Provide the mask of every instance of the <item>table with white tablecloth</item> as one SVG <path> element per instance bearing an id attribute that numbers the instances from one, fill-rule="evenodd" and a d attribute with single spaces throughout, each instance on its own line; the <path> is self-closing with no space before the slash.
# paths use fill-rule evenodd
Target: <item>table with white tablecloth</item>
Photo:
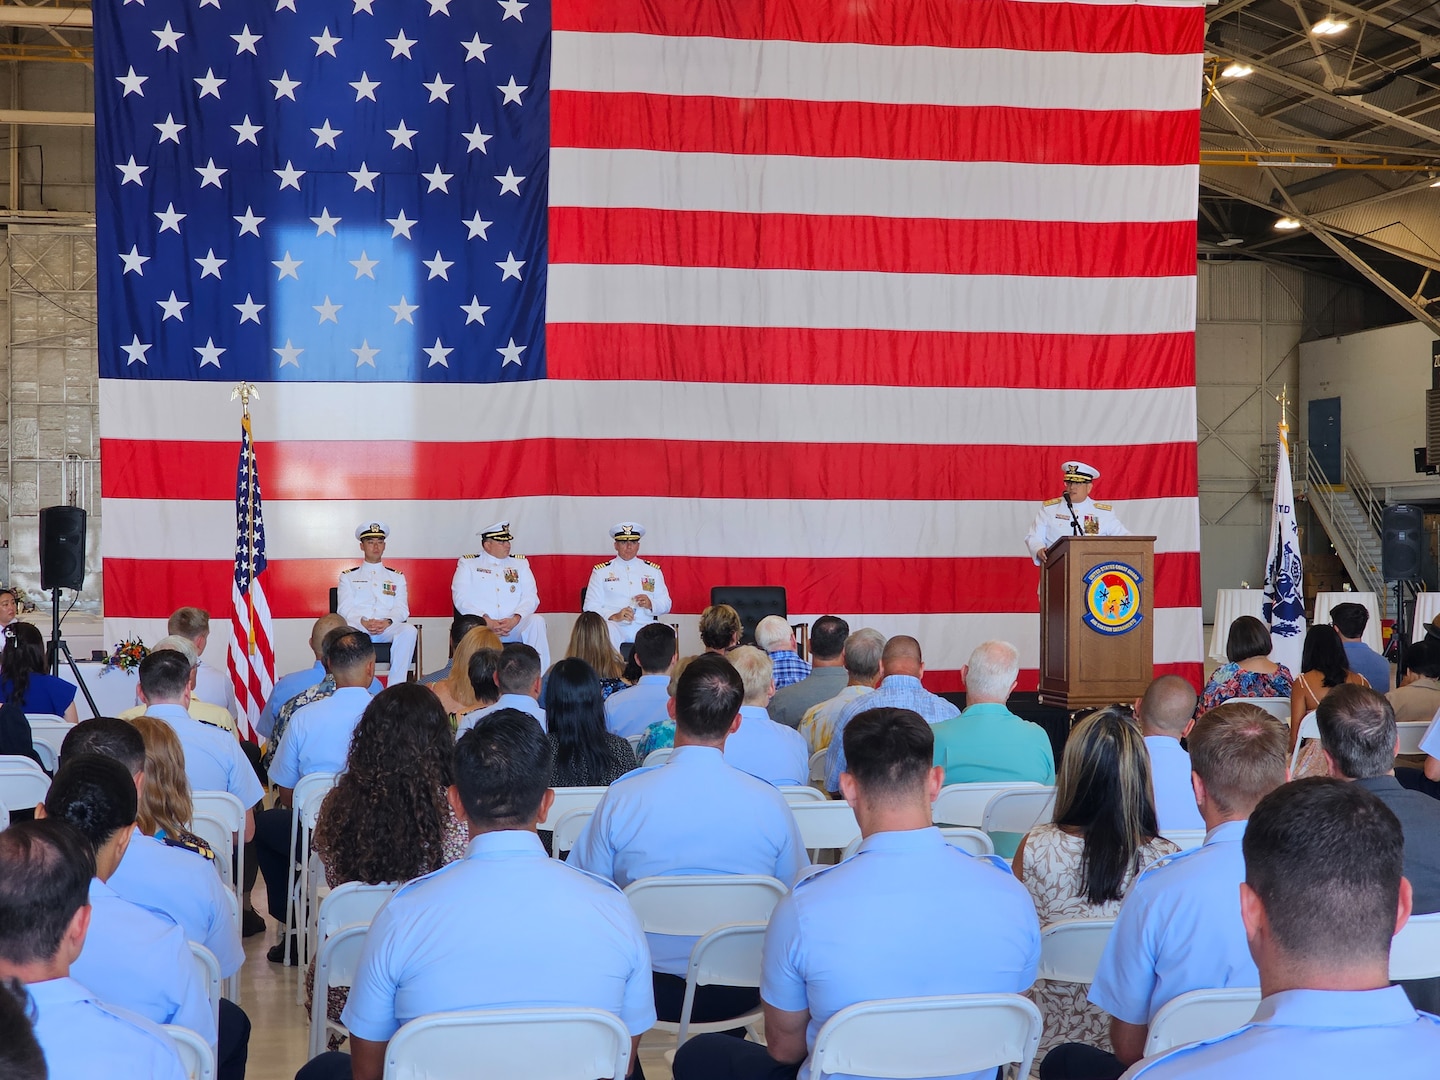
<path id="1" fill-rule="evenodd" d="M 1329 623 L 1330 610 L 1340 603 L 1357 603 L 1363 605 L 1369 613 L 1369 618 L 1362 638 L 1362 642 L 1377 652 L 1383 652 L 1383 639 L 1379 607 L 1376 594 L 1372 592 L 1320 592 L 1315 596 L 1313 624 Z"/>
<path id="2" fill-rule="evenodd" d="M 1263 620 L 1264 591 L 1256 589 L 1217 589 L 1209 656 L 1222 664 L 1227 660 L 1226 647 L 1229 629 L 1235 619 L 1247 615 Z"/>
<path id="3" fill-rule="evenodd" d="M 134 671 L 127 672 L 117 669 L 102 673 L 103 664 L 92 662 L 77 662 L 77 667 L 99 710 L 98 715 L 115 716 L 120 712 L 137 704 L 138 673 Z M 75 702 L 79 719 L 88 719 L 97 714 L 91 711 L 83 693 L 77 692 Z M 76 683 L 75 674 L 63 660 L 60 666 L 60 676 L 71 683 Z"/>
<path id="4" fill-rule="evenodd" d="M 1410 641 L 1414 641 L 1425 635 L 1425 628 L 1440 612 L 1440 592 L 1425 591 L 1417 594 L 1415 598 L 1413 616 L 1410 633 Z"/>

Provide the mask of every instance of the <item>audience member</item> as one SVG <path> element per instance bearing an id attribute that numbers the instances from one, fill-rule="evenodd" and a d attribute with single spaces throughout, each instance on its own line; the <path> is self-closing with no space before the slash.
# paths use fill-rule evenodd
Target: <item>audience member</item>
<path id="1" fill-rule="evenodd" d="M 798 644 L 793 630 L 783 616 L 771 615 L 760 620 L 755 629 L 755 641 L 757 646 L 768 654 L 774 666 L 776 687 L 782 689 L 802 681 L 811 674 L 811 665 L 798 656 Z"/>
<path id="2" fill-rule="evenodd" d="M 846 767 L 842 732 L 849 720 L 862 711 L 874 708 L 908 709 L 916 712 L 929 723 L 934 724 L 958 715 L 960 710 L 947 700 L 925 690 L 921 683 L 924 667 L 920 644 L 914 637 L 898 635 L 887 640 L 881 656 L 881 681 L 874 691 L 850 703 L 839 715 L 827 750 L 826 765 L 826 789 L 833 794 L 839 793 L 839 777 Z"/>
<path id="3" fill-rule="evenodd" d="M 643 734 L 650 725 L 665 719 L 668 681 L 677 655 L 677 640 L 673 628 L 663 623 L 650 623 L 637 630 L 632 657 L 638 663 L 642 673 L 635 685 L 614 694 L 605 701 L 606 723 L 610 731 L 624 738 Z"/>
<path id="4" fill-rule="evenodd" d="M 183 654 L 190 664 L 191 672 L 189 687 L 191 695 L 186 711 L 195 719 L 230 732 L 236 731 L 236 719 L 222 706 L 203 701 L 194 696 L 195 683 L 199 662 L 199 657 L 189 639 L 174 634 L 163 637 L 155 643 L 152 650 L 172 650 Z M 145 714 L 146 706 L 142 703 L 117 713 L 117 719 L 128 721 Z"/>
<path id="5" fill-rule="evenodd" d="M 475 687 L 469 676 L 471 658 L 481 649 L 493 650 L 497 654 L 503 649 L 503 643 L 494 631 L 482 625 L 467 632 L 453 653 L 450 673 L 444 680 L 430 685 L 450 718 L 452 728 L 457 728 L 461 718 L 499 697 L 498 690 L 488 702 L 483 702 L 477 697 Z"/>
<path id="6" fill-rule="evenodd" d="M 25 986 L 18 978 L 0 978 L 0 1078 L 7 1080 L 47 1080 L 46 1056 L 36 1038 L 29 1000 Z M 0 592 L 0 601 L 8 595 L 13 606 L 13 594 Z"/>
<path id="7" fill-rule="evenodd" d="M 1162 834 L 1172 830 L 1197 830 L 1205 827 L 1195 802 L 1189 755 L 1180 743 L 1191 731 L 1197 699 L 1195 688 L 1185 679 L 1175 674 L 1155 678 L 1134 707 L 1135 719 L 1140 723 L 1150 763 L 1157 821 Z"/>
<path id="8" fill-rule="evenodd" d="M 0 833 L 0 977 L 24 983 L 25 1007 L 34 1017 L 33 1037 L 44 1053 L 37 1075 L 55 1080 L 86 1080 L 98 1076 L 111 1080 L 186 1080 L 186 1072 L 173 1041 L 154 1022 L 106 1002 L 70 974 L 85 945 L 93 914 L 89 894 L 96 867 L 94 851 L 79 832 L 61 820 L 19 822 Z M 0 1035 L 0 1061 L 22 1049 L 7 1031 Z"/>
<path id="9" fill-rule="evenodd" d="M 1433 798 L 1440 799 L 1440 711 L 1436 715 L 1424 733 L 1418 748 L 1425 755 L 1422 769 L 1407 768 L 1395 770 L 1397 779 L 1404 787 L 1421 792 Z"/>
<path id="10" fill-rule="evenodd" d="M 533 647 L 522 642 L 504 643 L 500 652 L 494 677 L 499 694 L 495 701 L 466 714 L 458 724 L 458 731 L 462 732 L 472 727 L 483 717 L 501 709 L 516 709 L 532 716 L 544 731 L 547 726 L 546 715 L 538 700 L 541 681 L 541 656 Z"/>
<path id="11" fill-rule="evenodd" d="M 691 661 L 680 679 L 675 700 L 676 730 L 674 753 L 663 767 L 638 770 L 617 780 L 605 794 L 570 855 L 569 864 L 626 886 L 639 878 L 668 874 L 764 874 L 790 884 L 809 861 L 789 804 L 774 787 L 726 763 L 724 756 L 725 740 L 738 729 L 744 688 L 740 675 L 724 657 L 706 655 Z M 684 994 L 685 974 L 695 938 L 649 934 L 657 1010 L 661 1020 L 678 1020 Z M 742 1015 L 756 1006 L 756 990 L 715 985 L 697 988 L 693 1017 L 696 1022 L 716 1021 Z"/>
<path id="12" fill-rule="evenodd" d="M 650 725 L 646 729 L 636 749 L 637 760 L 643 764 L 650 753 L 662 749 L 669 749 L 675 745 L 675 699 L 680 679 L 684 671 L 698 656 L 691 656 L 678 659 L 673 667 L 667 684 L 666 717 Z"/>
<path id="13" fill-rule="evenodd" d="M 776 722 L 793 729 L 797 729 L 805 713 L 812 707 L 835 696 L 847 685 L 847 676 L 844 668 L 843 655 L 845 641 L 850 632 L 847 621 L 827 614 L 816 620 L 811 628 L 809 641 L 812 660 L 810 673 L 800 681 L 778 689 L 768 706 L 769 717 Z"/>
<path id="14" fill-rule="evenodd" d="M 966 688 L 966 708 L 958 715 L 935 725 L 935 765 L 944 769 L 945 784 L 980 782 L 1034 782 L 1049 785 L 1055 784 L 1054 754 L 1048 734 L 1038 725 L 1025 720 L 1010 711 L 1006 704 L 1018 681 L 1019 651 L 1006 641 L 987 641 L 976 647 L 960 672 Z"/>
<path id="15" fill-rule="evenodd" d="M 387 1043 L 404 1022 L 432 1012 L 517 1005 L 600 1008 L 619 1017 L 632 1035 L 631 1075 L 639 1079 L 634 1047 L 655 1019 L 645 943 L 635 915 L 618 889 L 546 856 L 534 832 L 554 800 L 547 784 L 552 765 L 552 744 L 529 715 L 506 708 L 490 714 L 462 736 L 455 747 L 455 784 L 447 790 L 451 807 L 467 820 L 471 839 L 463 859 L 401 888 L 373 920 L 342 1017 L 350 1034 L 351 1055 L 325 1054 L 308 1063 L 296 1080 L 381 1080 Z"/>
<path id="16" fill-rule="evenodd" d="M 739 615 L 735 608 L 726 604 L 708 606 L 702 611 L 698 623 L 698 629 L 705 652 L 722 654 L 739 644 L 743 625 Z"/>
<path id="17" fill-rule="evenodd" d="M 804 738 L 792 729 L 770 719 L 766 706 L 775 692 L 772 665 L 769 657 L 757 647 L 741 646 L 729 653 L 727 658 L 740 674 L 744 687 L 739 726 L 726 741 L 724 755 L 728 764 L 777 786 L 803 785 L 808 782 L 808 748 Z"/>
<path id="18" fill-rule="evenodd" d="M 432 692 L 416 684 L 400 683 L 370 702 L 355 729 L 345 767 L 320 809 L 313 842 L 331 888 L 350 882 L 377 884 L 412 880 L 462 857 L 468 837 L 465 828 L 452 811 L 445 793 L 454 781 L 454 737 L 441 704 Z M 338 1022 L 348 993 L 338 988 L 329 990 L 326 1015 Z M 314 956 L 306 976 L 308 1007 L 313 1004 Z M 340 1041 L 332 1034 L 331 1049 Z"/>
<path id="19" fill-rule="evenodd" d="M 326 693 L 333 691 L 333 681 L 329 677 L 325 651 L 330 635 L 349 628 L 342 617 L 335 613 L 330 613 L 316 620 L 312 628 L 309 645 L 315 658 L 314 666 L 284 675 L 277 682 L 256 723 L 256 730 L 264 738 L 270 741 L 272 751 L 283 733 L 283 727 L 276 727 L 284 706 L 295 702 L 301 694 L 328 683 Z M 378 680 L 373 680 L 370 687 L 371 695 L 376 694 L 383 688 Z"/>
<path id="20" fill-rule="evenodd" d="M 706 1034 L 685 1043 L 675 1055 L 675 1080 L 777 1079 L 798 1077 L 823 1023 L 842 1009 L 865 1000 L 958 994 L 1023 992 L 1034 981 L 1039 957 L 1039 925 L 1030 898 L 999 861 L 973 857 L 949 845 L 931 822 L 931 808 L 944 779 L 933 766 L 933 735 L 928 723 L 911 710 L 886 708 L 861 711 L 844 729 L 847 768 L 840 781 L 844 797 L 853 809 L 864 838 L 855 856 L 807 876 L 775 907 L 765 936 L 761 989 L 767 1046 Z"/>
<path id="21" fill-rule="evenodd" d="M 1089 1001 L 1109 1013 L 1113 1055 L 1080 1043 L 1061 1044 L 1042 1062 L 1041 1077 L 1115 1078 L 1141 1057 L 1150 1024 L 1159 1008 L 1180 994 L 1199 989 L 1258 985 L 1258 974 L 1249 953 L 1239 913 L 1239 883 L 1245 879 L 1241 844 L 1248 816 L 1262 797 L 1286 781 L 1286 762 L 1283 725 L 1254 704 L 1234 702 L 1209 710 L 1197 721 L 1189 738 L 1196 800 L 1208 830 L 1204 844 L 1159 862 L 1138 878 L 1125 896 L 1090 990 Z"/>
<path id="22" fill-rule="evenodd" d="M 1260 619 L 1246 615 L 1233 620 L 1228 632 L 1226 648 L 1227 662 L 1219 666 L 1211 675 L 1205 686 L 1195 713 L 1196 717 L 1232 698 L 1249 698 L 1290 697 L 1293 676 L 1288 668 L 1269 659 L 1273 646 L 1270 630 Z"/>
<path id="23" fill-rule="evenodd" d="M 477 615 L 460 614 L 453 617 L 449 632 L 449 655 L 445 664 L 434 672 L 425 675 L 419 680 L 422 684 L 429 685 L 443 681 L 451 674 L 453 662 L 453 655 L 461 641 L 468 632 L 476 627 L 484 626 L 484 619 Z"/>
<path id="24" fill-rule="evenodd" d="M 1350 669 L 1364 676 L 1369 686 L 1383 694 L 1391 689 L 1391 673 L 1389 661 L 1362 640 L 1369 621 L 1369 612 L 1362 604 L 1351 602 L 1334 605 L 1330 611 L 1330 621 L 1341 638 Z"/>
<path id="25" fill-rule="evenodd" d="M 1064 749 L 1057 785 L 1053 823 L 1039 825 L 1022 838 L 1014 859 L 1014 873 L 1031 894 L 1041 926 L 1069 919 L 1114 919 L 1126 893 L 1140 872 L 1179 848 L 1160 836 L 1150 792 L 1149 756 L 1139 730 L 1120 707 L 1112 706 L 1089 714 L 1072 729 Z M 1040 1057 L 1061 1042 L 1080 1042 L 1109 1050 L 1110 1044 L 1106 1013 L 1087 1001 L 1088 984 L 1040 980 L 1031 995 L 1046 1018 L 1039 1052 Z"/>
<path id="26" fill-rule="evenodd" d="M 564 657 L 583 660 L 592 668 L 599 678 L 603 697 L 607 699 L 615 692 L 625 689 L 627 685 L 621 676 L 624 669 L 624 661 L 611 642 L 606 619 L 597 612 L 587 610 L 577 617 Z"/>
<path id="27" fill-rule="evenodd" d="M 20 606 L 17 588 L 9 586 L 0 587 L 0 631 L 4 631 L 17 620 Z"/>
<path id="28" fill-rule="evenodd" d="M 1352 781 L 1380 799 L 1397 817 L 1404 831 L 1404 873 L 1413 890 L 1413 909 L 1416 914 L 1440 913 L 1440 803 L 1418 792 L 1404 789 L 1395 778 L 1394 764 L 1398 740 L 1395 714 L 1388 701 L 1372 689 L 1345 685 L 1327 695 L 1316 711 L 1321 743 L 1331 777 Z M 1415 1008 L 1440 1014 L 1440 978 L 1405 984 Z"/>
<path id="29" fill-rule="evenodd" d="M 1387 694 L 1395 713 L 1397 723 L 1423 722 L 1428 724 L 1440 710 L 1440 640 L 1426 636 L 1408 646 L 1405 651 L 1405 663 L 1409 672 L 1402 683 Z"/>
<path id="30" fill-rule="evenodd" d="M 844 643 L 843 662 L 847 675 L 847 685 L 831 698 L 807 709 L 799 726 L 800 732 L 805 739 L 812 754 L 828 749 L 838 715 L 855 699 L 872 691 L 880 679 L 880 660 L 887 639 L 877 631 L 867 627 L 850 634 Z"/>
<path id="31" fill-rule="evenodd" d="M 217 856 L 210 844 L 188 828 L 194 816 L 192 793 L 186 772 L 183 748 L 174 730 L 162 720 L 141 714 L 128 722 L 140 736 L 143 742 L 145 783 L 140 789 L 137 826 L 145 835 L 154 837 L 168 846 L 188 851 L 213 864 Z"/>
<path id="32" fill-rule="evenodd" d="M 95 875 L 89 887 L 90 925 L 83 949 L 72 963 L 72 975 L 106 1002 L 128 1008 L 155 1023 L 188 1026 L 216 1047 L 218 1034 L 204 986 L 198 978 L 183 928 L 170 919 L 124 899 L 108 883 L 124 856 L 133 836 L 137 802 L 134 780 L 116 760 L 93 754 L 74 754 L 63 762 L 37 815 L 64 821 L 78 830 L 95 852 Z M 237 1051 L 242 1076 L 247 1029 L 237 1045 L 223 1045 L 217 1061 L 228 1061 L 224 1050 Z"/>
<path id="33" fill-rule="evenodd" d="M 636 756 L 628 741 L 607 730 L 601 681 L 586 661 L 576 658 L 567 658 L 552 666 L 545 705 L 549 736 L 555 751 L 553 768 L 549 779 L 550 787 L 607 786 L 636 767 Z"/>
<path id="34" fill-rule="evenodd" d="M 1414 1010 L 1399 987 L 1387 985 L 1391 938 L 1408 920 L 1412 890 L 1402 874 L 1402 832 L 1392 812 L 1371 793 L 1333 779 L 1313 778 L 1282 786 L 1256 806 L 1243 840 L 1245 874 L 1238 905 L 1264 997 L 1250 1022 L 1228 1035 L 1185 1045 L 1142 1063 L 1125 1075 L 1136 1080 L 1215 1076 L 1337 1078 L 1373 1076 L 1410 1080 L 1433 1077 L 1440 1052 L 1440 1018 Z"/>
<path id="35" fill-rule="evenodd" d="M 1369 686 L 1364 676 L 1349 669 L 1347 656 L 1338 633 L 1332 626 L 1322 624 L 1309 627 L 1302 648 L 1301 674 L 1295 680 L 1290 709 L 1289 748 L 1294 751 L 1304 716 L 1317 709 L 1319 704 L 1332 689 L 1345 684 Z M 1302 747 L 1294 772 L 1296 777 L 1326 774 L 1324 760 L 1317 741 L 1307 740 Z"/>
<path id="36" fill-rule="evenodd" d="M 0 702 L 19 702 L 27 714 L 50 714 L 59 716 L 73 725 L 78 717 L 74 701 L 77 685 L 47 673 L 45 640 L 38 628 L 31 624 L 17 621 L 6 631 L 4 648 L 0 658 Z"/>
<path id="37" fill-rule="evenodd" d="M 196 673 L 195 694 L 200 700 L 223 707 L 234 717 L 238 715 L 232 683 L 226 671 L 212 666 L 203 660 L 210 630 L 210 619 L 207 611 L 197 607 L 181 607 L 170 615 L 167 625 L 167 634 L 185 637 L 192 642 L 197 656 L 201 658 Z"/>

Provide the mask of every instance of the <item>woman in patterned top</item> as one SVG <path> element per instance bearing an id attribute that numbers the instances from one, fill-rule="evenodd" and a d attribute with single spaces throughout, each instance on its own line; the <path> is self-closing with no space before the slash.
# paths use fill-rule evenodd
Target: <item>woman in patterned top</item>
<path id="1" fill-rule="evenodd" d="M 1252 616 L 1241 616 L 1232 623 L 1227 638 L 1227 663 L 1216 669 L 1205 686 L 1195 713 L 1196 717 L 1232 698 L 1287 698 L 1291 696 L 1293 675 L 1285 666 L 1267 658 L 1273 647 L 1270 630 L 1260 620 Z"/>
<path id="2" fill-rule="evenodd" d="M 169 846 L 185 848 L 213 861 L 216 855 L 207 842 L 185 828 L 193 817 L 193 802 L 186 772 L 183 747 L 169 723 L 142 714 L 129 722 L 139 731 L 145 746 L 144 781 L 139 796 L 137 824 L 142 833 L 160 839 Z"/>
<path id="3" fill-rule="evenodd" d="M 1042 926 L 1062 920 L 1114 918 L 1129 887 L 1141 871 L 1179 847 L 1158 835 L 1149 757 L 1141 732 L 1124 707 L 1112 706 L 1090 714 L 1074 728 L 1065 747 L 1058 775 L 1053 823 L 1037 826 L 1022 839 L 1013 861 L 1014 873 L 1031 893 Z M 1075 1041 L 1110 1050 L 1108 1015 L 1087 1001 L 1088 984 L 1050 983 L 1039 979 L 1029 993 L 1046 1019 L 1036 1065 L 1055 1044 Z"/>

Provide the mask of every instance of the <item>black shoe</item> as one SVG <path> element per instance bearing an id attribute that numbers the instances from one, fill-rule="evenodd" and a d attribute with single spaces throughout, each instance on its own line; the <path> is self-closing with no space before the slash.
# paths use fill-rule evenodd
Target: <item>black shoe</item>
<path id="1" fill-rule="evenodd" d="M 293 946 L 289 950 L 290 959 L 287 961 L 287 946 L 292 945 L 288 936 L 286 941 L 272 946 L 267 952 L 267 960 L 272 963 L 285 965 L 293 961 L 295 954 Z"/>
<path id="2" fill-rule="evenodd" d="M 266 926 L 264 918 L 252 908 L 246 908 L 242 914 L 242 936 L 247 938 L 264 932 Z"/>

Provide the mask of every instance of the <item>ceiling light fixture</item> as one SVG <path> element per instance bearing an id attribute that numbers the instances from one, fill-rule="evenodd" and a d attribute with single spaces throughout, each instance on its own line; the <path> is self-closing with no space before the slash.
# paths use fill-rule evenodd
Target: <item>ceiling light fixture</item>
<path id="1" fill-rule="evenodd" d="M 1231 61 L 1221 72 L 1221 76 L 1227 78 L 1242 78 L 1253 74 L 1254 69 L 1250 66 L 1237 60 L 1238 61 Z"/>
<path id="2" fill-rule="evenodd" d="M 1283 217 L 1278 219 L 1274 224 L 1275 229 L 1281 231 L 1293 231 L 1301 228 L 1301 222 L 1291 217 Z"/>
<path id="3" fill-rule="evenodd" d="M 1328 36 L 1338 35 L 1348 29 L 1348 22 L 1338 18 L 1334 14 L 1330 14 L 1313 24 L 1310 31 L 1313 35 Z"/>

